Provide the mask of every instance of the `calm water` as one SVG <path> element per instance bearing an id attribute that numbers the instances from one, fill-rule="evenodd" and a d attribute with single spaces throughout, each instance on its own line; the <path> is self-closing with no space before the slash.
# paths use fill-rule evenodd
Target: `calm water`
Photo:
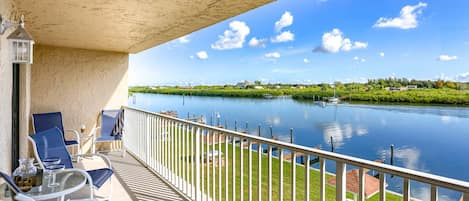
<path id="1" fill-rule="evenodd" d="M 273 126 L 273 134 L 281 140 L 289 141 L 289 129 L 294 128 L 294 143 L 306 146 L 314 147 L 320 145 L 326 150 L 331 150 L 330 140 L 332 136 L 335 152 L 371 160 L 384 159 L 389 164 L 390 158 L 390 145 L 394 143 L 395 151 L 394 165 L 431 173 L 452 178 L 469 181 L 469 108 L 421 106 L 398 106 L 354 105 L 345 104 L 321 106 L 312 102 L 299 102 L 288 98 L 270 99 L 226 98 L 216 97 L 186 97 L 174 95 L 136 94 L 135 101 L 129 98 L 129 105 L 156 112 L 163 110 L 173 110 L 178 111 L 179 117 L 186 118 L 187 113 L 206 116 L 209 124 L 211 115 L 215 125 L 218 113 L 223 125 L 227 121 L 229 129 L 233 129 L 235 119 L 238 123 L 238 128 L 244 129 L 246 121 L 251 134 L 257 133 L 257 126 L 262 125 L 262 136 L 270 136 L 269 126 Z M 412 195 L 426 200 L 429 196 L 428 186 L 412 182 Z M 453 200 L 458 200 L 461 194 L 446 190 L 440 190 L 440 199 Z M 388 189 L 401 192 L 401 179 L 396 177 L 387 179 L 389 185 Z M 334 166 L 331 161 L 327 166 L 329 171 L 334 172 Z"/>

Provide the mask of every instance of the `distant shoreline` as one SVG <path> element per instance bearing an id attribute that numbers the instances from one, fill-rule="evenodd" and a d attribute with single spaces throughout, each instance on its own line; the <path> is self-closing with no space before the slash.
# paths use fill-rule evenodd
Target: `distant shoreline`
<path id="1" fill-rule="evenodd" d="M 419 90 L 397 91 L 376 90 L 370 91 L 357 91 L 337 90 L 336 94 L 341 100 L 352 104 L 356 103 L 406 105 L 425 105 L 448 106 L 458 106 L 469 107 L 469 90 L 441 89 L 417 89 Z M 128 93 L 142 93 L 165 94 L 177 95 L 198 96 L 225 97 L 258 98 L 290 96 L 294 99 L 300 101 L 317 101 L 325 98 L 334 96 L 334 91 L 330 89 L 323 90 L 315 88 L 306 88 L 294 89 L 290 88 L 278 89 L 240 89 L 232 88 L 226 89 L 218 87 L 206 88 L 182 88 L 170 87 L 166 88 L 144 87 L 130 87 Z"/>

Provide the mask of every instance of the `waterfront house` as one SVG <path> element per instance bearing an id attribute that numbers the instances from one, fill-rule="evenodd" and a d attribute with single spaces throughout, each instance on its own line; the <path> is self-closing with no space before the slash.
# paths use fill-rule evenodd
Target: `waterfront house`
<path id="1" fill-rule="evenodd" d="M 2 23 L 19 23 L 20 15 L 24 15 L 26 29 L 35 41 L 31 54 L 22 55 L 28 60 L 12 60 L 9 54 L 15 50 L 7 38 L 17 27 L 9 27 L 0 37 L 0 171 L 10 173 L 17 167 L 18 158 L 30 156 L 31 145 L 27 141 L 28 135 L 32 133 L 31 114 L 58 111 L 63 112 L 63 123 L 66 128 L 81 129 L 81 150 L 84 154 L 90 151 L 93 143 L 90 136 L 97 124 L 100 112 L 104 109 L 124 109 L 124 134 L 121 143 L 103 143 L 97 150 L 106 150 L 125 147 L 128 154 L 123 158 L 112 152 L 107 153 L 114 169 L 113 186 L 103 186 L 104 190 L 112 190 L 114 200 L 223 200 L 251 199 L 262 200 L 273 200 L 273 193 L 281 200 L 295 200 L 299 195 L 309 201 L 313 191 L 321 200 L 332 199 L 346 201 L 346 172 L 348 164 L 359 168 L 358 200 L 365 200 L 365 168 L 379 172 L 379 199 L 386 200 L 386 174 L 402 178 L 402 200 L 410 200 L 410 181 L 417 181 L 431 185 L 430 200 L 436 200 L 440 188 L 451 189 L 462 193 L 465 200 L 469 200 L 469 183 L 426 173 L 388 165 L 349 156 L 210 126 L 160 114 L 127 107 L 129 54 L 140 52 L 269 3 L 272 0 L 225 0 L 211 1 L 207 0 L 153 1 L 139 1 L 117 0 L 110 1 L 72 0 L 63 1 L 51 0 L 0 0 L 0 15 L 4 16 Z M 282 160 L 285 153 L 295 156 L 302 155 L 308 162 L 311 156 L 318 156 L 319 170 L 310 169 L 310 164 L 296 165 L 296 156 L 287 161 Z M 326 162 L 335 165 L 336 182 L 333 187 L 326 186 Z M 101 160 L 84 158 L 75 166 L 81 168 L 92 168 L 104 164 Z M 203 139 L 216 138 L 223 145 L 215 147 Z M 203 162 L 205 157 L 217 157 L 218 165 Z M 204 150 L 211 150 L 213 154 L 216 150 L 227 154 L 209 155 L 204 155 Z M 247 81 L 236 84 L 240 89 L 253 84 Z M 245 159 L 237 161 L 233 155 L 246 159 L 248 168 L 244 168 Z M 253 144 L 261 145 L 259 150 L 253 150 Z M 297 182 L 298 175 L 304 179 Z M 274 155 L 273 146 L 279 157 Z M 281 171 L 271 171 L 274 167 Z"/>
<path id="2" fill-rule="evenodd" d="M 241 89 L 245 89 L 250 86 L 252 86 L 255 84 L 246 80 L 245 81 L 237 83 L 236 86 L 236 87 Z"/>

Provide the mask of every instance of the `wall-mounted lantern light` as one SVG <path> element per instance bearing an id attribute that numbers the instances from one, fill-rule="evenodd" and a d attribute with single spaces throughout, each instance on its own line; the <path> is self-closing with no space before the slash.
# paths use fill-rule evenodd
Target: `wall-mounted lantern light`
<path id="1" fill-rule="evenodd" d="M 33 49 L 34 41 L 31 36 L 24 28 L 24 16 L 21 16 L 21 21 L 17 24 L 8 22 L 5 16 L 2 16 L 2 21 L 0 25 L 0 34 L 4 34 L 7 29 L 11 27 L 17 27 L 15 31 L 10 34 L 7 38 L 9 43 L 10 61 L 13 63 L 28 63 L 33 64 Z"/>

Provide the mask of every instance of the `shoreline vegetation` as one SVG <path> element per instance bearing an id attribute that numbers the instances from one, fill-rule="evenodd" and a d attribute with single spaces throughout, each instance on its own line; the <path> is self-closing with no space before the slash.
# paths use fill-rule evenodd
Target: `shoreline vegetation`
<path id="1" fill-rule="evenodd" d="M 462 83 L 438 80 L 439 81 L 421 81 L 389 78 L 389 79 L 368 80 L 368 83 L 349 83 L 343 84 L 337 81 L 333 85 L 327 84 L 304 85 L 294 84 L 262 84 L 258 81 L 252 83 L 246 81 L 235 85 L 209 86 L 174 86 L 170 87 L 166 86 L 151 86 L 129 87 L 129 93 L 143 93 L 166 94 L 194 96 L 236 97 L 259 98 L 289 96 L 297 100 L 309 100 L 318 101 L 323 100 L 328 97 L 333 97 L 335 91 L 337 97 L 342 101 L 351 102 L 374 103 L 390 103 L 446 105 L 469 106 L 469 83 Z"/>

